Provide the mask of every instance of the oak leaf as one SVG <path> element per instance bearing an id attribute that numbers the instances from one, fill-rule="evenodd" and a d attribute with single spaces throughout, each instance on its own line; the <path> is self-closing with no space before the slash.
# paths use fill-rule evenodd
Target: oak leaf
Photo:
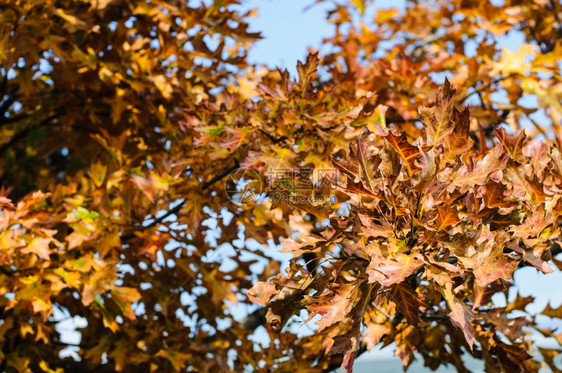
<path id="1" fill-rule="evenodd" d="M 428 145 L 438 145 L 453 132 L 455 126 L 451 119 L 453 108 L 453 98 L 456 91 L 452 89 L 450 83 L 447 78 L 446 78 L 437 95 L 435 105 L 431 107 L 420 106 L 419 109 L 420 119 L 425 127 Z"/>
<path id="2" fill-rule="evenodd" d="M 449 316 L 453 324 L 462 331 L 469 346 L 472 350 L 475 339 L 473 328 L 471 324 L 474 314 L 467 305 L 459 300 L 455 295 L 453 291 L 452 284 L 448 283 L 441 291 L 450 310 Z"/>

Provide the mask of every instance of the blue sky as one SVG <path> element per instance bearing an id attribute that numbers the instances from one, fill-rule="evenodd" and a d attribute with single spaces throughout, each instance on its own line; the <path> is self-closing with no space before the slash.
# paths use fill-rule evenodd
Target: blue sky
<path id="1" fill-rule="evenodd" d="M 288 69 L 291 73 L 295 73 L 297 61 L 305 59 L 309 49 L 321 50 L 322 39 L 333 35 L 334 27 L 326 21 L 326 12 L 334 7 L 328 0 L 317 5 L 315 0 L 244 0 L 244 9 L 258 8 L 258 17 L 250 21 L 251 31 L 261 31 L 264 39 L 255 44 L 249 54 L 249 61 L 255 63 L 263 63 L 270 67 L 280 67 Z M 405 0 L 377 0 L 374 5 L 368 8 L 365 13 L 366 20 L 378 8 L 384 8 L 395 7 L 403 10 L 405 4 Z"/>
<path id="2" fill-rule="evenodd" d="M 334 29 L 326 20 L 326 12 L 332 7 L 327 3 L 311 6 L 315 1 L 305 0 L 248 0 L 243 8 L 258 8 L 258 17 L 251 20 L 251 31 L 261 31 L 264 39 L 256 43 L 252 48 L 249 55 L 249 61 L 253 63 L 263 63 L 273 68 L 278 67 L 288 68 L 291 72 L 295 71 L 297 61 L 305 59 L 309 47 L 317 48 L 322 45 L 322 39 L 331 35 Z"/>

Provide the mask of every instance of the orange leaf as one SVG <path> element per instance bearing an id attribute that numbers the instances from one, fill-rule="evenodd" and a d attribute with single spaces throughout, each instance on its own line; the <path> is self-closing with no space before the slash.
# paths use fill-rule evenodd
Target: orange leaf
<path id="1" fill-rule="evenodd" d="M 475 339 L 471 322 L 472 317 L 473 319 L 473 314 L 468 306 L 464 303 L 457 299 L 453 292 L 452 285 L 451 283 L 447 283 L 444 288 L 440 289 L 450 310 L 449 316 L 453 324 L 457 327 L 462 330 L 466 340 L 472 350 Z"/>
<path id="2" fill-rule="evenodd" d="M 445 230 L 461 221 L 457 213 L 454 208 L 448 208 L 437 206 L 438 213 L 437 224 L 437 231 Z"/>
<path id="3" fill-rule="evenodd" d="M 417 269 L 422 265 L 422 261 L 414 254 L 408 255 L 402 254 L 398 254 L 392 257 L 386 258 L 371 247 L 370 252 L 371 260 L 366 272 L 369 277 L 369 282 L 377 282 L 384 286 L 388 286 L 402 282 Z"/>
<path id="4" fill-rule="evenodd" d="M 400 134 L 395 133 L 392 130 L 385 134 L 384 130 L 379 127 L 378 126 L 379 130 L 390 144 L 396 151 L 405 164 L 408 174 L 410 177 L 416 172 L 421 169 L 415 164 L 418 159 L 420 155 L 420 149 L 414 146 L 408 142 L 404 133 Z M 424 151 L 429 149 L 431 147 L 425 147 Z"/>
<path id="5" fill-rule="evenodd" d="M 137 319 L 131 307 L 131 304 L 139 300 L 141 296 L 137 289 L 128 287 L 116 287 L 111 290 L 111 292 L 113 299 L 125 316 L 131 320 Z"/>
<path id="6" fill-rule="evenodd" d="M 435 106 L 429 107 L 420 106 L 419 111 L 421 121 L 425 126 L 427 138 L 427 143 L 434 146 L 439 144 L 454 131 L 454 124 L 451 120 L 451 116 L 453 107 L 452 102 L 453 97 L 456 91 L 452 88 L 447 78 L 446 78 L 437 95 Z"/>

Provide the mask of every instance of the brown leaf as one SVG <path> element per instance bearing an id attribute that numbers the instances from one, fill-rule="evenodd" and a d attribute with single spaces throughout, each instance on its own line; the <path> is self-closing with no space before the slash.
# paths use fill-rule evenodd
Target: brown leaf
<path id="1" fill-rule="evenodd" d="M 558 349 L 552 349 L 548 348 L 538 347 L 538 348 L 542 355 L 546 364 L 550 367 L 553 373 L 562 373 L 562 369 L 556 366 L 554 359 L 558 357 L 562 354 L 562 350 Z"/>
<path id="2" fill-rule="evenodd" d="M 358 216 L 361 223 L 361 232 L 365 238 L 374 237 L 388 237 L 392 232 L 392 227 L 385 222 L 381 224 L 376 224 L 366 215 L 359 213 Z"/>
<path id="3" fill-rule="evenodd" d="M 447 283 L 445 287 L 440 289 L 449 307 L 450 311 L 449 316 L 453 324 L 460 329 L 461 329 L 469 346 L 472 349 L 475 339 L 471 322 L 474 316 L 469 307 L 464 303 L 457 299 L 453 291 L 451 283 Z"/>
<path id="4" fill-rule="evenodd" d="M 416 292 L 412 291 L 409 285 L 401 283 L 393 286 L 389 294 L 389 298 L 396 303 L 396 308 L 406 319 L 411 325 L 418 325 L 421 323 L 420 310 L 421 303 Z"/>
<path id="5" fill-rule="evenodd" d="M 436 99 L 435 105 L 431 107 L 420 106 L 419 109 L 420 119 L 424 126 L 426 131 L 427 141 L 427 145 L 438 145 L 454 131 L 454 124 L 451 120 L 451 116 L 453 107 L 453 97 L 456 91 L 452 89 L 449 80 L 445 79 L 444 83 L 439 89 Z"/>
<path id="6" fill-rule="evenodd" d="M 131 320 L 135 320 L 136 318 L 135 314 L 131 307 L 131 304 L 139 300 L 141 296 L 137 289 L 128 287 L 114 287 L 111 292 L 113 299 L 125 316 Z"/>
<path id="7" fill-rule="evenodd" d="M 490 208 L 508 208 L 514 205 L 511 203 L 505 198 L 507 191 L 505 185 L 501 183 L 497 182 L 490 182 L 485 185 L 485 191 L 483 197 L 485 205 Z"/>
<path id="8" fill-rule="evenodd" d="M 395 150 L 403 161 L 406 168 L 407 172 L 410 177 L 416 172 L 420 170 L 420 168 L 416 166 L 416 161 L 418 161 L 420 154 L 420 149 L 414 146 L 407 141 L 407 136 L 403 133 L 399 134 L 391 130 L 387 133 L 378 126 L 380 132 Z M 423 149 L 428 150 L 429 146 Z"/>
<path id="9" fill-rule="evenodd" d="M 276 289 L 275 285 L 269 282 L 257 282 L 252 288 L 248 290 L 246 294 L 251 301 L 259 304 L 262 306 L 266 306 L 272 296 L 277 294 L 278 290 Z"/>
<path id="10" fill-rule="evenodd" d="M 554 318 L 558 318 L 558 319 L 562 318 L 562 304 L 556 308 L 553 308 L 549 303 L 541 313 L 541 314 Z"/>
<path id="11" fill-rule="evenodd" d="M 404 255 L 406 254 L 399 254 L 386 258 L 377 250 L 371 250 L 369 252 L 371 259 L 366 272 L 369 277 L 369 282 L 377 282 L 384 286 L 388 286 L 402 282 L 417 269 L 422 266 L 422 262 L 416 254 Z"/>
<path id="12" fill-rule="evenodd" d="M 452 121 L 454 122 L 454 131 L 444 139 L 443 154 L 441 160 L 442 164 L 444 165 L 455 160 L 460 155 L 465 154 L 474 146 L 474 140 L 469 136 L 470 128 L 470 112 L 467 106 L 464 111 L 461 112 L 456 109 L 453 109 Z"/>
<path id="13" fill-rule="evenodd" d="M 224 141 L 220 143 L 221 146 L 226 148 L 233 152 L 239 148 L 250 139 L 251 133 L 250 127 L 244 126 L 240 128 L 224 127 L 229 134 L 229 138 Z"/>
<path id="14" fill-rule="evenodd" d="M 536 299 L 532 296 L 530 296 L 524 297 L 519 294 L 517 294 L 516 298 L 511 302 L 507 304 L 505 311 L 507 313 L 508 313 L 514 310 L 518 310 L 525 311 L 526 306 L 534 301 Z"/>
<path id="15" fill-rule="evenodd" d="M 506 132 L 505 128 L 498 129 L 494 128 L 494 131 L 498 139 L 510 156 L 513 159 L 517 161 L 525 161 L 522 153 L 522 149 L 526 135 L 524 130 L 517 135 L 511 135 Z"/>
<path id="16" fill-rule="evenodd" d="M 454 208 L 447 207 L 437 206 L 438 213 L 437 224 L 437 231 L 447 230 L 450 227 L 456 224 L 462 220 L 458 216 L 457 210 L 456 212 Z"/>
<path id="17" fill-rule="evenodd" d="M 519 246 L 519 244 L 515 241 L 511 241 L 506 244 L 507 247 L 520 255 L 522 259 L 530 263 L 536 268 L 544 273 L 551 273 L 552 270 L 548 262 L 543 260 L 535 255 L 532 250 L 525 249 Z"/>
<path id="18" fill-rule="evenodd" d="M 310 53 L 307 57 L 306 61 L 304 64 L 300 61 L 297 62 L 297 71 L 299 79 L 299 84 L 301 87 L 301 91 L 304 92 L 304 90 L 309 81 L 309 79 L 315 75 L 317 67 L 319 62 L 318 53 Z"/>
<path id="19" fill-rule="evenodd" d="M 556 218 L 552 216 L 544 216 L 546 215 L 544 211 L 538 210 L 525 220 L 521 225 L 515 226 L 510 229 L 513 233 L 515 237 L 525 238 L 534 237 L 538 236 L 544 229 L 553 224 L 556 220 Z"/>
<path id="20" fill-rule="evenodd" d="M 483 250 L 479 252 L 476 258 L 475 270 L 473 272 L 478 285 L 483 287 L 501 278 L 502 279 L 507 280 L 511 279 L 513 271 L 517 268 L 518 264 L 517 261 L 503 253 L 505 239 L 505 235 L 494 235 L 493 240 L 487 241 Z"/>
<path id="21" fill-rule="evenodd" d="M 355 305 L 360 299 L 361 293 L 356 285 L 357 284 L 342 284 L 344 285 L 334 284 L 329 287 L 328 293 L 322 295 L 318 298 L 312 298 L 308 310 L 321 315 L 321 319 L 316 322 L 320 331 L 326 328 L 334 323 L 346 320 L 351 311 Z"/>
<path id="22" fill-rule="evenodd" d="M 50 259 L 51 248 L 50 250 L 49 245 L 53 239 L 47 238 L 35 237 L 28 246 L 20 250 L 23 253 L 34 253 L 40 258 L 46 260 Z"/>
<path id="23" fill-rule="evenodd" d="M 503 170 L 507 164 L 508 156 L 503 147 L 498 145 L 490 150 L 483 159 L 480 160 L 473 166 L 466 164 L 462 165 L 452 177 L 452 185 L 448 188 L 449 192 L 453 190 L 454 185 L 462 191 L 466 191 L 468 189 L 477 185 L 484 185 L 488 179 L 489 174 Z"/>

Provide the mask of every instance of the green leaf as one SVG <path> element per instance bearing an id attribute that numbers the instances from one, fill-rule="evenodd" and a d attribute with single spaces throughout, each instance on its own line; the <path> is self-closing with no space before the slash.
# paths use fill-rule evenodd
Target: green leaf
<path id="1" fill-rule="evenodd" d="M 94 211 L 90 211 L 80 206 L 75 209 L 72 213 L 73 217 L 77 219 L 77 220 L 88 219 L 97 219 L 101 216 L 98 212 Z"/>

